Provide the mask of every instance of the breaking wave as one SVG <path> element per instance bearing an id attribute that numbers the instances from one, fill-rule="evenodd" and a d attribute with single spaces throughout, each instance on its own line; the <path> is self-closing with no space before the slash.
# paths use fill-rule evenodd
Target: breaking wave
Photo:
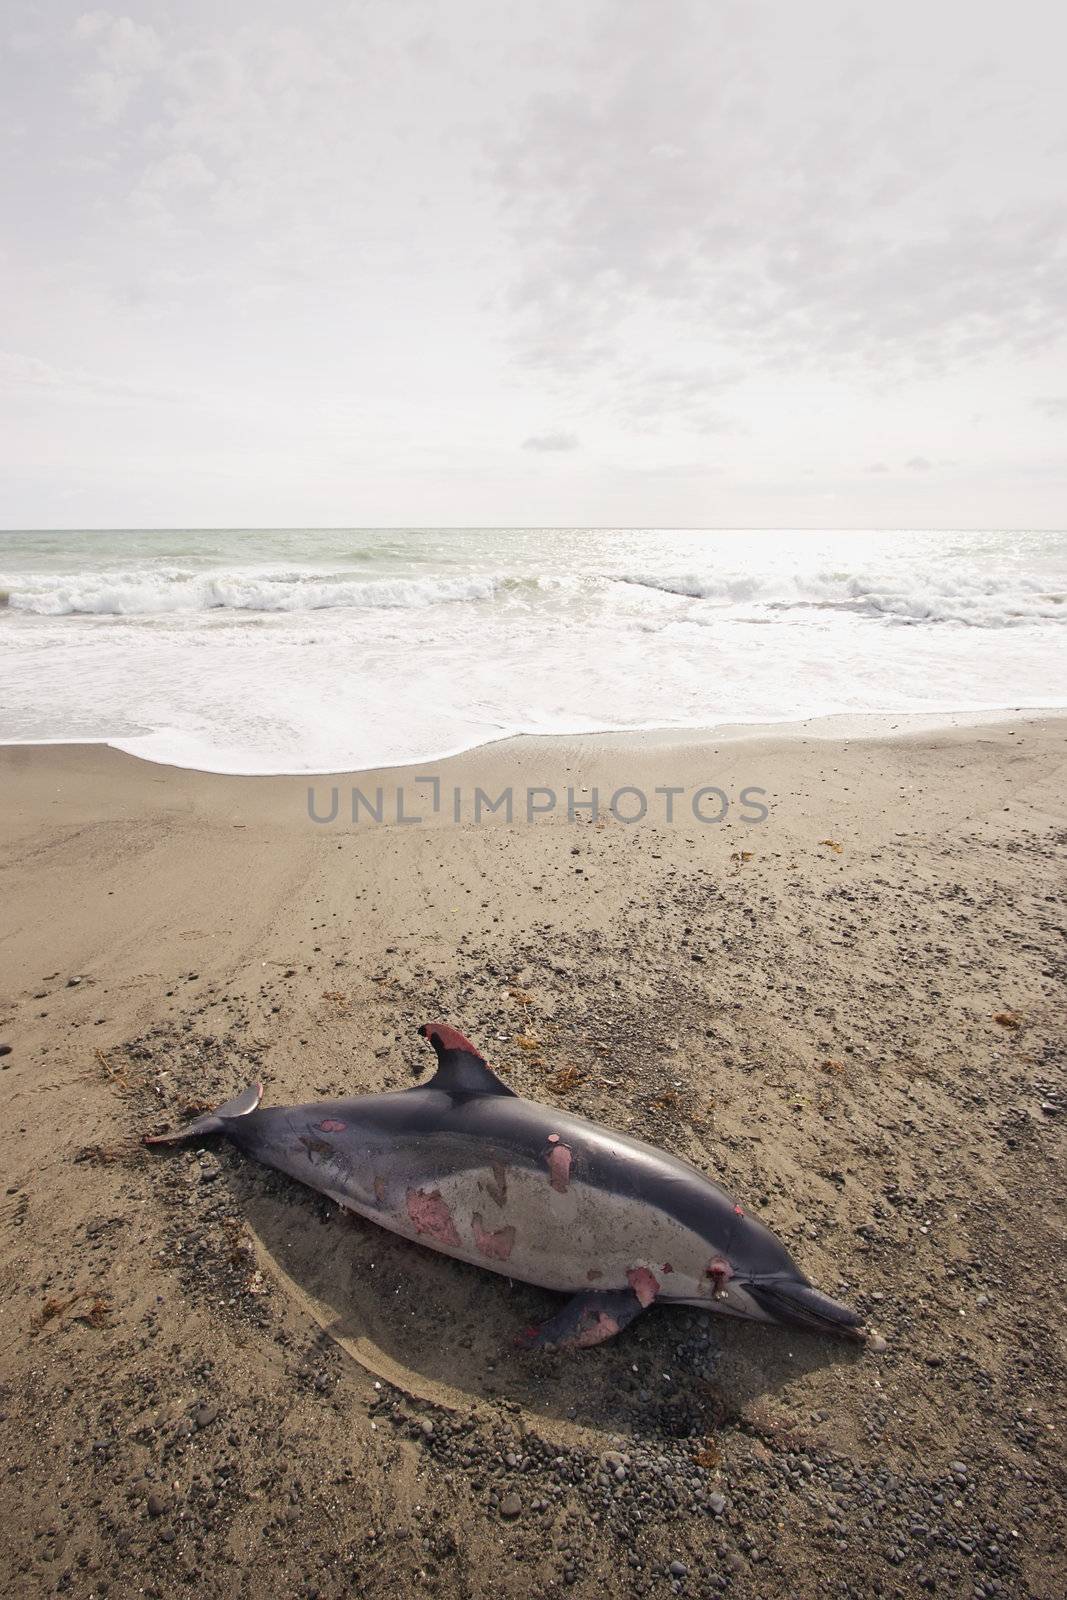
<path id="1" fill-rule="evenodd" d="M 1010 586 L 994 577 L 971 576 L 961 571 L 942 572 L 914 568 L 908 585 L 872 573 L 810 572 L 792 579 L 726 574 L 709 577 L 692 574 L 660 576 L 641 572 L 617 574 L 619 582 L 721 607 L 749 606 L 776 613 L 817 610 L 845 612 L 901 624 L 949 624 L 998 629 L 1028 623 L 1067 622 L 1067 593 L 1052 591 L 1038 581 L 1017 574 Z M 698 613 L 693 620 L 714 620 Z"/>
<path id="2" fill-rule="evenodd" d="M 148 572 L 65 575 L 28 575 L 0 592 L 10 610 L 43 616 L 84 615 L 145 616 L 219 611 L 289 613 L 330 609 L 405 609 L 492 599 L 502 581 L 493 577 L 355 579 L 326 573 L 228 573 L 195 574 L 176 569 Z"/>
<path id="3" fill-rule="evenodd" d="M 459 603 L 558 601 L 562 605 L 581 595 L 609 611 L 616 608 L 621 584 L 632 591 L 694 603 L 682 615 L 688 622 L 711 624 L 727 609 L 736 620 L 765 621 L 805 612 L 846 613 L 899 625 L 944 624 L 996 629 L 1031 623 L 1067 623 L 1067 595 L 1021 573 L 1005 578 L 915 567 L 894 575 L 821 571 L 772 576 L 738 572 L 657 574 L 642 571 L 556 574 L 482 574 L 366 577 L 345 571 L 277 569 L 193 571 L 156 565 L 150 570 L 26 574 L 15 578 L 0 577 L 0 609 L 45 617 L 92 616 L 144 617 L 206 613 L 296 613 L 329 610 L 412 610 Z"/>

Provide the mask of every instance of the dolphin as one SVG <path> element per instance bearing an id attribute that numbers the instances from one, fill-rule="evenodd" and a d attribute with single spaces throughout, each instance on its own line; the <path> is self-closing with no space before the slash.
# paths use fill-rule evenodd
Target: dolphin
<path id="1" fill-rule="evenodd" d="M 170 1144 L 222 1133 L 243 1151 L 395 1233 L 450 1256 L 571 1297 L 555 1316 L 516 1339 L 525 1348 L 582 1348 L 610 1339 L 653 1303 L 687 1305 L 763 1323 L 794 1325 L 884 1347 L 856 1312 L 814 1288 L 776 1236 L 694 1166 L 659 1149 L 569 1113 L 515 1095 L 461 1032 L 438 1022 L 418 1028 L 437 1054 L 433 1079 L 403 1091 L 263 1109 L 261 1084 L 172 1133 L 147 1138 L 146 1144 Z"/>

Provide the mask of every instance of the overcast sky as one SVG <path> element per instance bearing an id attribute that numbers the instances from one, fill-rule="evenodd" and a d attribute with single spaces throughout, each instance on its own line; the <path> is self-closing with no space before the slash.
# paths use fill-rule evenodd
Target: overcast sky
<path id="1" fill-rule="evenodd" d="M 302 0 L 167 0 L 97 11 L 63 0 L 6 0 L 0 90 L 4 150 L 0 273 L 0 526 L 597 524 L 827 526 L 1067 526 L 1067 11 L 1054 0 L 774 0 L 528 0 Z"/>

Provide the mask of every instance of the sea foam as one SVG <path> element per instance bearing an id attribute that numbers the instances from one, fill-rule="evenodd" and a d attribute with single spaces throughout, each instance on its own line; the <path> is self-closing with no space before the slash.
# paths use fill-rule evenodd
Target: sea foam
<path id="1" fill-rule="evenodd" d="M 6 595 L 9 609 L 41 616 L 86 615 L 145 616 L 225 610 L 257 612 L 297 612 L 327 609 L 385 609 L 432 606 L 457 601 L 489 600 L 498 585 L 492 578 L 354 580 L 311 572 L 275 576 L 269 573 L 222 572 L 215 574 L 194 574 L 167 570 L 160 572 L 121 572 L 105 574 L 32 574 L 12 581 Z"/>
<path id="2" fill-rule="evenodd" d="M 1062 536 L 1006 534 L 770 534 L 578 530 L 140 532 L 0 536 L 2 682 L 0 740 L 104 740 L 145 757 L 226 772 L 332 772 L 424 761 L 516 733 L 539 734 L 784 722 L 835 713 L 931 714 L 1062 705 L 1067 542 Z"/>

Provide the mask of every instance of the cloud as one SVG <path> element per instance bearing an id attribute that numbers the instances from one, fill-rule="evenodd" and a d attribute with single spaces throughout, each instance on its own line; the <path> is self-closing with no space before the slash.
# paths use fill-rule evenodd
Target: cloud
<path id="1" fill-rule="evenodd" d="M 75 22 L 71 35 L 75 45 L 88 45 L 96 56 L 96 69 L 84 74 L 74 88 L 75 97 L 97 121 L 106 124 L 118 122 L 148 74 L 157 69 L 162 57 L 162 42 L 153 27 L 102 10 L 83 14 Z"/>
<path id="2" fill-rule="evenodd" d="M 868 465 L 864 470 L 870 474 L 883 474 L 889 471 L 887 464 L 881 460 Z"/>
<path id="3" fill-rule="evenodd" d="M 927 472 L 932 470 L 932 464 L 927 458 L 917 455 L 908 459 L 905 463 L 906 468 L 912 471 L 919 472 Z"/>
<path id="4" fill-rule="evenodd" d="M 219 260 L 218 233 L 257 232 L 259 254 L 288 254 L 311 272 L 340 249 L 341 232 L 356 217 L 369 217 L 376 199 L 380 215 L 391 211 L 390 197 L 381 202 L 381 155 L 396 135 L 387 121 L 374 124 L 375 86 L 386 70 L 352 28 L 275 26 L 253 14 L 236 15 L 228 28 L 185 23 L 177 7 L 156 12 L 157 30 L 104 11 L 85 13 L 68 36 L 81 72 L 72 88 L 74 100 L 97 126 L 96 154 L 107 145 L 117 173 L 107 199 L 118 227 L 131 228 L 164 247 L 211 237 Z"/>
<path id="5" fill-rule="evenodd" d="M 7 48 L 13 55 L 31 57 L 39 54 L 46 45 L 46 37 L 44 33 L 31 28 L 19 28 L 12 31 L 7 37 Z"/>
<path id="6" fill-rule="evenodd" d="M 605 401 L 607 408 L 639 431 L 657 432 L 665 425 L 682 425 L 694 433 L 714 433 L 736 431 L 737 425 L 733 418 L 719 410 L 718 399 L 736 380 L 737 375 L 723 370 L 669 364 L 653 352 L 646 355 L 636 352 L 614 361 L 610 394 Z"/>
<path id="7" fill-rule="evenodd" d="M 563 431 L 555 431 L 527 437 L 522 444 L 523 449 L 542 453 L 567 452 L 578 449 L 580 442 L 578 436 L 572 433 Z"/>
<path id="8" fill-rule="evenodd" d="M 176 392 L 130 382 L 79 369 L 58 367 L 37 357 L 15 352 L 0 350 L 0 391 L 35 392 L 58 400 L 81 401 L 117 400 L 135 402 L 147 399 L 167 401 L 178 398 Z"/>
<path id="9" fill-rule="evenodd" d="M 142 179 L 142 187 L 156 192 L 177 191 L 212 187 L 216 181 L 215 175 L 198 154 L 192 151 L 175 151 L 147 169 Z"/>
<path id="10" fill-rule="evenodd" d="M 510 291 L 516 364 L 600 408 L 629 363 L 639 368 L 646 407 L 688 427 L 697 424 L 707 402 L 656 371 L 656 350 L 685 346 L 728 387 L 747 372 L 817 370 L 862 382 L 940 375 L 985 356 L 1038 352 L 1067 328 L 1067 203 L 1054 201 L 1047 111 L 1022 122 L 1010 108 L 981 120 L 988 84 L 972 77 L 914 82 L 879 66 L 875 47 L 805 50 L 795 60 L 774 8 L 672 2 L 661 8 L 640 4 L 598 13 L 573 55 L 570 83 L 528 96 L 510 134 L 489 149 L 492 177 L 521 261 Z M 1019 182 L 1000 139 L 1013 134 L 1012 158 L 1049 178 L 1049 188 Z M 618 409 L 637 423 L 630 381 Z M 925 93 L 936 82 L 938 107 L 932 115 Z"/>
<path id="11" fill-rule="evenodd" d="M 763 0 L 610 0 L 454 7 L 444 35 L 425 0 L 311 6 L 82 0 L 50 6 L 17 0 L 13 16 L 41 33 L 0 54 L 0 92 L 19 152 L 10 173 L 0 271 L 18 352 L 0 360 L 5 426 L 0 448 L 17 475 L 40 441 L 93 464 L 95 508 L 106 523 L 155 513 L 126 493 L 138 458 L 159 463 L 185 516 L 275 518 L 268 487 L 282 471 L 330 496 L 329 516 L 493 522 L 527 490 L 527 520 L 788 523 L 805 498 L 840 489 L 840 521 L 1062 521 L 1062 486 L 1050 465 L 1063 412 L 1064 111 L 1054 35 L 1067 25 L 1055 7 L 1009 30 L 989 0 L 902 0 L 890 10 L 834 0 L 794 8 Z M 59 481 L 17 517 L 48 521 Z M 363 499 L 366 461 L 391 487 L 381 500 Z M 933 466 L 908 469 L 903 450 L 922 451 Z M 139 385 L 174 387 L 154 406 Z M 295 487 L 286 516 L 310 516 Z"/>

